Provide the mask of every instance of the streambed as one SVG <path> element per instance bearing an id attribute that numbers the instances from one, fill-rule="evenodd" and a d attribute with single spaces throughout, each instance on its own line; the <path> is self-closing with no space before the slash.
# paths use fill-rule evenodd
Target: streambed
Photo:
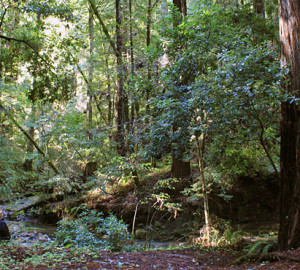
<path id="1" fill-rule="evenodd" d="M 41 242 L 54 241 L 54 234 L 58 226 L 52 224 L 48 224 L 42 223 L 36 220 L 25 219 L 27 220 L 15 221 L 14 219 L 13 221 L 5 220 L 9 227 L 11 235 L 12 240 L 26 246 L 34 243 Z M 172 241 L 150 241 L 150 249 L 159 249 L 171 247 L 179 247 L 184 244 Z M 142 240 L 137 240 L 133 242 L 138 248 L 142 248 L 146 246 L 146 241 Z"/>

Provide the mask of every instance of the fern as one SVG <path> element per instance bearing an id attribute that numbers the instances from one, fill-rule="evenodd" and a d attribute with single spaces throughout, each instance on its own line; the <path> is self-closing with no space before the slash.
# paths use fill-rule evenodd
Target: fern
<path id="1" fill-rule="evenodd" d="M 262 253 L 265 254 L 269 252 L 270 252 L 271 248 L 272 250 L 273 245 L 272 244 L 268 244 L 263 248 Z"/>
<path id="2" fill-rule="evenodd" d="M 248 248 L 248 254 L 260 253 L 264 254 L 270 252 L 270 251 L 276 244 L 276 240 L 274 239 L 265 239 L 263 240 L 259 240 L 255 242 L 251 245 Z"/>
<path id="3" fill-rule="evenodd" d="M 250 248 L 249 247 L 248 254 L 258 253 L 262 250 L 262 246 L 267 245 L 267 241 L 265 240 L 259 240 L 255 242 L 254 243 Z"/>

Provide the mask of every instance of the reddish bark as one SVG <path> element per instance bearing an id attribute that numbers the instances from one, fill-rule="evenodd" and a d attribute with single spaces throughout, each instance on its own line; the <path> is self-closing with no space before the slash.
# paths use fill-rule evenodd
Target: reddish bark
<path id="1" fill-rule="evenodd" d="M 279 246 L 280 250 L 285 250 L 300 247 L 300 151 L 300 105 L 295 101 L 288 100 L 282 103 L 281 124 L 281 151 L 280 156 L 281 160 L 280 164 L 281 168 L 280 191 L 280 218 L 279 241 Z M 289 70 L 286 78 L 284 78 L 284 90 L 291 96 L 295 96 L 300 99 L 300 0 L 279 0 L 279 7 L 280 32 L 281 48 L 281 63 L 283 68 L 287 65 Z"/>
<path id="2" fill-rule="evenodd" d="M 255 0 L 254 3 L 255 9 L 257 14 L 263 15 L 264 16 L 265 11 L 264 4 L 264 0 Z"/>
<path id="3" fill-rule="evenodd" d="M 124 90 L 123 92 L 124 85 L 124 81 L 122 51 L 123 47 L 121 31 L 121 25 L 122 21 L 120 11 L 120 0 L 116 0 L 116 39 L 117 61 L 117 82 L 116 105 L 116 112 L 117 110 L 116 119 L 117 129 L 115 139 L 117 143 L 117 149 L 120 156 L 125 156 L 126 152 L 125 145 L 125 141 L 124 120 L 125 110 L 124 103 L 125 103 L 124 96 Z"/>

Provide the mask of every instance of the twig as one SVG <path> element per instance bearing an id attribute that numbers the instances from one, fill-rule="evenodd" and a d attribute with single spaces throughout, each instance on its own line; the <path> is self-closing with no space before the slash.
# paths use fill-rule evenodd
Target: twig
<path id="1" fill-rule="evenodd" d="M 134 240 L 134 233 L 136 218 L 138 207 L 139 203 L 139 201 L 136 205 L 134 216 L 133 220 L 132 231 L 132 237 Z"/>
<path id="2" fill-rule="evenodd" d="M 5 15 L 7 11 L 7 8 L 6 8 L 3 13 L 0 23 L 0 29 L 1 29 L 4 19 Z"/>

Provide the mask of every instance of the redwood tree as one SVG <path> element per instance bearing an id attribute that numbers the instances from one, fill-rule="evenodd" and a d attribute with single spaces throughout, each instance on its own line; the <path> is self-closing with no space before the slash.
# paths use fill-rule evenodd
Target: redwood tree
<path id="1" fill-rule="evenodd" d="M 118 152 L 121 156 L 125 156 L 126 152 L 125 148 L 124 127 L 124 80 L 122 52 L 123 47 L 121 30 L 122 20 L 121 13 L 120 0 L 116 0 L 116 39 L 117 61 L 117 82 L 116 105 L 116 111 L 117 109 L 116 122 L 117 126 L 116 139 Z"/>
<path id="2" fill-rule="evenodd" d="M 183 161 L 184 157 L 185 147 L 181 146 L 180 148 L 175 151 L 173 148 L 172 155 L 172 156 L 171 176 L 175 178 L 185 178 L 190 176 L 191 171 L 190 166 L 190 162 L 188 161 Z M 185 17 L 187 12 L 186 4 L 186 0 L 173 0 L 173 3 L 175 7 L 177 7 L 181 15 L 181 19 Z M 180 21 L 179 22 L 176 15 L 174 18 L 174 28 L 175 26 L 176 28 Z M 178 128 L 179 127 L 173 126 L 173 131 L 175 132 Z M 186 82 L 182 82 L 179 84 L 184 84 L 188 82 Z"/>
<path id="3" fill-rule="evenodd" d="M 280 164 L 281 168 L 280 191 L 280 213 L 279 244 L 279 250 L 285 250 L 300 247 L 300 153 L 300 106 L 299 102 L 300 96 L 300 0 L 279 0 L 280 41 L 281 41 L 281 66 L 288 69 L 287 78 L 284 78 L 284 90 L 291 96 L 295 96 L 295 99 L 282 102 L 281 109 L 281 151 L 280 156 L 281 160 Z"/>

